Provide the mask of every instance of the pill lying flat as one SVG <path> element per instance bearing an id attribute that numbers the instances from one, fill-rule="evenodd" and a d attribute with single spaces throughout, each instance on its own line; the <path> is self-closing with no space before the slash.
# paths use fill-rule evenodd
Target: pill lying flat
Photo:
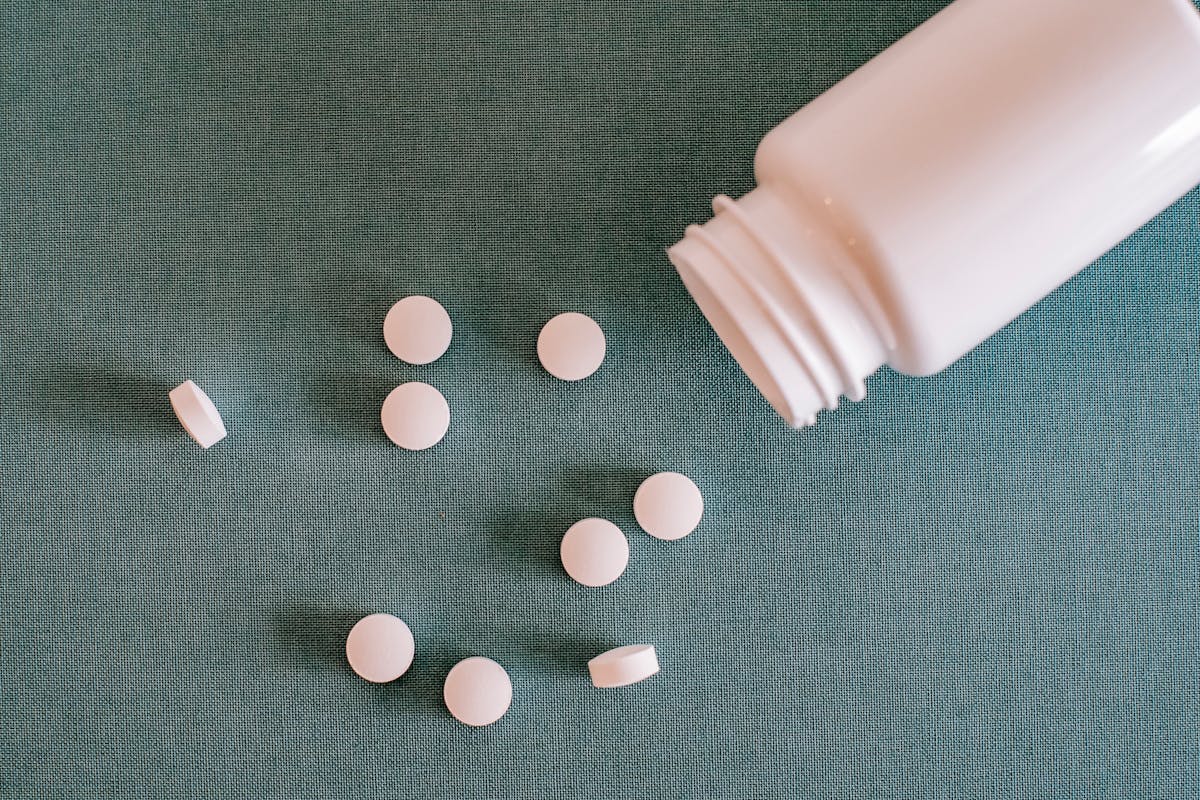
<path id="1" fill-rule="evenodd" d="M 513 693 L 511 681 L 507 673 L 501 665 L 491 659 L 476 656 L 462 660 L 452 668 L 445 679 L 444 690 L 444 700 L 449 711 L 459 721 L 472 726 L 490 725 L 500 719 L 510 707 Z"/>
<path id="2" fill-rule="evenodd" d="M 168 392 L 169 398 L 173 409 L 182 426 L 196 442 L 206 449 L 225 437 L 227 433 L 222 418 L 209 397 L 190 379 Z"/>
<path id="3" fill-rule="evenodd" d="M 572 525 L 565 534 L 560 545 L 560 557 L 565 570 L 576 581 L 586 586 L 597 587 L 606 585 L 616 580 L 626 569 L 629 558 L 629 548 L 627 539 L 620 529 L 609 521 L 598 518 L 587 518 Z"/>
<path id="4" fill-rule="evenodd" d="M 449 407 L 443 395 L 434 387 L 422 382 L 409 382 L 393 389 L 385 399 L 381 412 L 382 426 L 389 439 L 398 446 L 411 450 L 422 450 L 433 446 L 443 438 L 448 428 L 450 416 Z"/>
<path id="5" fill-rule="evenodd" d="M 703 496 L 694 482 L 686 476 L 675 472 L 662 472 L 649 477 L 639 486 L 634 498 L 634 514 L 640 526 L 650 535 L 663 540 L 680 539 L 693 531 L 701 520 L 704 508 Z"/>
<path id="6" fill-rule="evenodd" d="M 588 662 L 588 669 L 594 686 L 604 688 L 625 686 L 642 681 L 659 672 L 659 665 L 655 649 L 652 645 L 631 645 L 615 648 L 595 657 Z"/>
<path id="7" fill-rule="evenodd" d="M 449 316 L 443 306 L 435 300 L 425 296 L 415 295 L 404 298 L 393 305 L 385 317 L 384 326 L 385 341 L 391 352 L 399 358 L 411 364 L 419 365 L 431 363 L 445 353 L 452 339 L 453 326 Z"/>
<path id="8" fill-rule="evenodd" d="M 568 312 L 556 316 L 547 322 L 538 337 L 537 348 L 539 360 L 549 373 L 565 381 L 576 381 L 588 377 L 598 369 L 604 360 L 606 348 L 605 336 L 599 325 L 589 317 L 580 313 Z"/>
<path id="9" fill-rule="evenodd" d="M 415 650 L 414 638 L 408 625 L 402 620 L 389 614 L 377 613 L 363 618 L 357 622 L 348 635 L 346 643 L 346 657 L 353 671 L 365 680 L 377 683 L 386 683 L 397 679 L 408 670 L 413 661 Z"/>

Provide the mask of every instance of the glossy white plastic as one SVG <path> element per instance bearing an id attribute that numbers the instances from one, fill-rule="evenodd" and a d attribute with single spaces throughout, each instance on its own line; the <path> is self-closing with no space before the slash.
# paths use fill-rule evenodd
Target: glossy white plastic
<path id="1" fill-rule="evenodd" d="M 814 422 L 817 411 L 865 396 L 864 379 L 885 363 L 902 372 L 923 376 L 943 369 L 1200 183 L 1200 14 L 1189 0 L 959 0 L 784 122 L 764 138 L 756 157 L 757 187 L 738 201 L 717 197 L 712 221 L 692 227 L 668 253 L 695 300 L 745 371 L 780 414 L 796 427 Z"/>

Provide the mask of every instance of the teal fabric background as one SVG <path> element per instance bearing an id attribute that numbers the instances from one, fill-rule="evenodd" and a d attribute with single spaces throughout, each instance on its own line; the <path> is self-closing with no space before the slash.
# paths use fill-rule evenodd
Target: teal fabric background
<path id="1" fill-rule="evenodd" d="M 661 253 L 718 193 L 748 190 L 754 145 L 772 126 L 944 5 L 933 1 L 565 3 L 9 3 L 3 6 L 0 151 L 0 393 L 0 796 L 7 798 L 1195 798 L 1200 781 L 1200 193 L 1194 193 L 946 373 L 921 381 L 885 372 L 870 381 L 870 396 L 798 434 L 785 428 L 748 384 L 691 303 Z M 382 688 L 354 679 L 341 653 L 348 626 L 366 611 L 393 611 L 413 626 L 419 654 L 409 675 Z M 511 671 L 516 701 L 500 724 L 478 731 L 455 724 L 440 704 L 441 681 L 453 662 L 472 653 L 495 657 Z M 701 530 L 676 544 L 649 539 L 631 520 L 632 491 L 645 475 L 666 468 L 693 475 L 709 501 Z M 576 386 L 549 379 L 533 357 L 539 325 L 561 310 L 589 312 L 606 328 L 611 352 L 601 372 Z M 631 567 L 617 584 L 589 591 L 567 580 L 556 561 L 559 536 L 585 515 L 611 517 L 631 538 Z M 457 326 L 450 353 L 429 367 L 405 367 L 384 349 L 379 325 L 391 302 L 413 292 L 439 297 Z M 431 452 L 405 453 L 383 439 L 377 410 L 390 387 L 417 378 L 442 388 L 454 412 L 449 436 Z M 593 690 L 583 664 L 603 648 L 640 641 L 658 645 L 664 673 L 629 690 Z M 204 453 L 180 432 L 165 393 L 188 377 L 207 389 L 229 423 L 229 439 Z"/>

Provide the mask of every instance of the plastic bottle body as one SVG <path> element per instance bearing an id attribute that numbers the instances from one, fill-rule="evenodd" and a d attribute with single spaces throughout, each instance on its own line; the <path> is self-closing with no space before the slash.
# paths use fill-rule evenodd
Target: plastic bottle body
<path id="1" fill-rule="evenodd" d="M 1200 14 L 1189 0 L 959 0 L 777 127 L 764 139 L 756 159 L 757 188 L 737 203 L 719 197 L 714 219 L 671 249 L 670 255 L 701 307 L 755 383 L 790 422 L 804 425 L 844 394 L 856 400 L 863 393 L 862 379 L 884 363 L 918 376 L 943 369 L 1200 183 Z"/>

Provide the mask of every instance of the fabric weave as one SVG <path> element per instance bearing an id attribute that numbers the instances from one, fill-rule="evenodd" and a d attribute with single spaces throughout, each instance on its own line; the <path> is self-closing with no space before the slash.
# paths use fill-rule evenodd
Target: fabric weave
<path id="1" fill-rule="evenodd" d="M 749 189 L 754 148 L 765 131 L 942 7 L 942 0 L 790 2 L 101 3 L 10 0 L 0 8 L 0 469 L 0 795 L 4 798 L 890 798 L 1195 798 L 1200 784 L 1200 193 L 1195 192 L 944 374 L 919 381 L 885 371 L 869 381 L 869 396 L 800 433 L 787 429 L 751 388 L 693 305 L 662 255 L 716 195 Z M 441 681 L 456 659 L 477 654 L 497 659 L 512 675 L 515 702 L 502 722 L 479 731 L 456 724 L 441 706 Z M 346 668 L 343 638 L 357 617 L 379 610 L 402 616 L 416 634 L 416 663 L 396 684 L 368 686 Z M 655 541 L 637 529 L 630 503 L 641 478 L 668 468 L 691 475 L 707 496 L 701 528 L 680 542 Z M 610 354 L 598 373 L 575 385 L 547 377 L 533 354 L 539 325 L 561 310 L 584 311 L 605 327 Z M 456 325 L 450 352 L 430 366 L 407 367 L 385 351 L 380 326 L 390 303 L 413 292 L 437 297 Z M 630 569 L 612 586 L 588 590 L 569 581 L 556 560 L 559 537 L 574 520 L 612 518 L 630 537 Z M 410 379 L 437 385 L 453 409 L 448 437 L 428 452 L 406 453 L 386 442 L 377 415 L 388 389 Z M 656 644 L 663 672 L 628 689 L 594 690 L 584 664 L 612 645 Z M 172 418 L 166 392 L 191 377 L 224 413 L 229 438 L 202 452 Z"/>

